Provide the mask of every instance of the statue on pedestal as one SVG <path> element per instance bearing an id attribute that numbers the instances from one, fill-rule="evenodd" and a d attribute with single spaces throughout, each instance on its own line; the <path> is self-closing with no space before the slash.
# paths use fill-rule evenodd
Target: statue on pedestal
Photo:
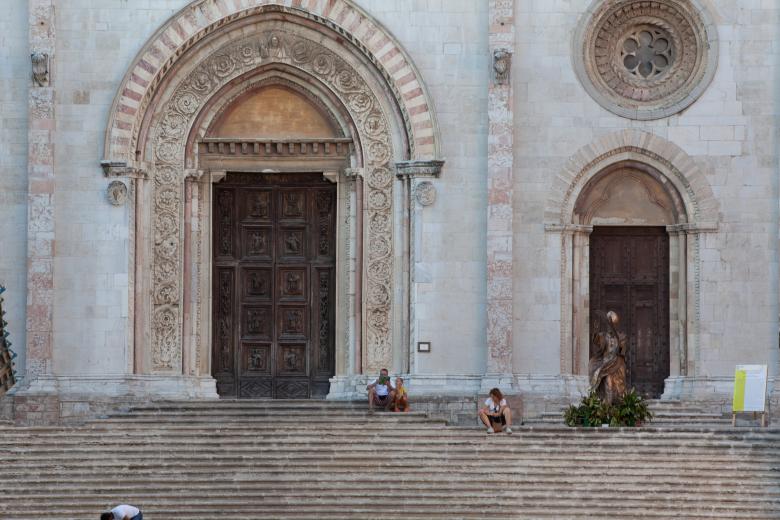
<path id="1" fill-rule="evenodd" d="M 625 356 L 627 349 L 627 338 L 625 334 L 618 331 L 619 317 L 616 312 L 610 311 L 606 313 L 598 310 L 592 318 L 593 325 L 591 338 L 592 348 L 592 356 L 589 361 L 590 391 L 595 391 L 601 400 L 611 405 L 626 394 L 626 367 Z"/>

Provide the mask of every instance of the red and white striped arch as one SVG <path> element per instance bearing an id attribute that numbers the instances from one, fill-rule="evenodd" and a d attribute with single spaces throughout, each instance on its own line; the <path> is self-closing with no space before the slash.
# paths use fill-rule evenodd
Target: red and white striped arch
<path id="1" fill-rule="evenodd" d="M 279 6 L 326 25 L 348 39 L 369 58 L 384 78 L 394 95 L 405 124 L 411 160 L 439 159 L 439 140 L 433 104 L 419 72 L 408 55 L 395 38 L 378 22 L 350 0 L 195 0 L 171 18 L 150 38 L 135 59 L 125 76 L 115 98 L 109 117 L 105 140 L 104 160 L 113 163 L 133 164 L 136 157 L 137 138 L 149 103 L 168 72 L 189 48 L 227 24 L 247 16 L 257 15 L 270 6 Z"/>

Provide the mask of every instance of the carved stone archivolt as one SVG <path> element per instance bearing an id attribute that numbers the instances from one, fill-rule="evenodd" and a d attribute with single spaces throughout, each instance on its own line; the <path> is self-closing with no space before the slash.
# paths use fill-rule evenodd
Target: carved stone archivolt
<path id="1" fill-rule="evenodd" d="M 717 65 L 717 49 L 716 30 L 704 8 L 695 0 L 598 0 L 580 21 L 573 45 L 574 65 L 581 82 L 595 100 L 605 108 L 619 115 L 635 119 L 655 119 L 671 115 L 684 109 L 696 100 L 711 81 Z"/>
<path id="2" fill-rule="evenodd" d="M 281 64 L 301 70 L 327 85 L 340 99 L 350 113 L 360 135 L 364 158 L 368 232 L 366 258 L 367 371 L 374 371 L 391 362 L 391 312 L 393 243 L 391 210 L 393 179 L 389 162 L 393 156 L 389 124 L 378 100 L 367 83 L 349 63 L 319 43 L 282 28 L 275 28 L 236 40 L 216 50 L 193 69 L 175 89 L 166 104 L 161 107 L 157 121 L 152 129 L 154 163 L 153 264 L 152 321 L 153 325 L 152 354 L 153 371 L 180 371 L 182 351 L 180 342 L 182 290 L 182 251 L 181 236 L 183 213 L 185 146 L 188 133 L 199 112 L 213 95 L 229 82 L 258 67 L 270 64 Z"/>

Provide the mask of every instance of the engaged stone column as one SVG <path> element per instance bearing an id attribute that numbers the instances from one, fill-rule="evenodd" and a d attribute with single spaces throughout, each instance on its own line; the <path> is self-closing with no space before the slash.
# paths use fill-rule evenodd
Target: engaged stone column
<path id="1" fill-rule="evenodd" d="M 55 93 L 52 74 L 55 45 L 54 0 L 29 0 L 29 33 L 31 54 L 31 86 L 29 90 L 28 113 L 28 233 L 26 352 L 27 359 L 26 378 L 30 382 L 42 375 L 52 373 L 53 293 L 53 262 L 55 233 L 54 216 L 54 163 Z"/>
<path id="2" fill-rule="evenodd" d="M 513 96 L 510 75 L 511 56 L 514 46 L 514 16 L 512 0 L 490 0 L 489 7 L 490 29 L 489 38 L 490 50 L 493 57 L 493 77 L 489 87 L 488 104 L 489 127 L 488 140 L 488 173 L 487 264 L 487 379 L 501 381 L 501 375 L 508 376 L 512 374 L 513 324 L 513 129 Z"/>

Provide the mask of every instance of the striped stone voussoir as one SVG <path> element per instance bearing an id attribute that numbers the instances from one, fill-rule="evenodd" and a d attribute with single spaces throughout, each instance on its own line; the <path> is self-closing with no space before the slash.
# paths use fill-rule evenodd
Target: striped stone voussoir
<path id="1" fill-rule="evenodd" d="M 227 24 L 245 17 L 252 16 L 274 7 L 315 20 L 349 39 L 374 63 L 385 78 L 399 105 L 410 137 L 411 159 L 437 159 L 439 154 L 439 146 L 432 103 L 419 72 L 397 40 L 373 18 L 350 0 L 196 0 L 173 16 L 150 39 L 135 59 L 118 90 L 109 119 L 105 147 L 105 159 L 109 161 L 133 161 L 137 136 L 147 107 L 166 73 L 189 48 Z"/>

